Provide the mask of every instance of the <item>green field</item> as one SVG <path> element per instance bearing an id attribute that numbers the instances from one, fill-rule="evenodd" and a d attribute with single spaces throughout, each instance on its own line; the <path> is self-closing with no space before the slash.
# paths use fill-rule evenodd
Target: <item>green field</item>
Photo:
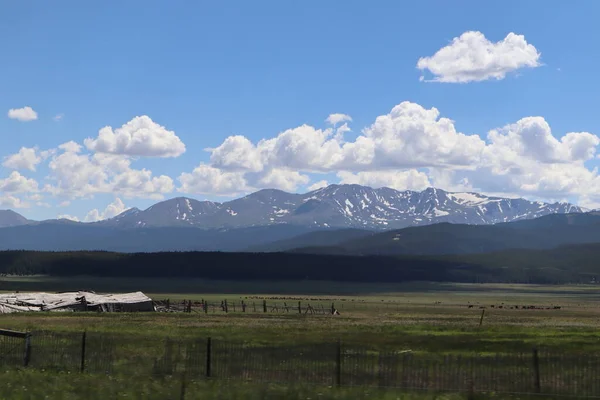
<path id="1" fill-rule="evenodd" d="M 531 354 L 533 347 L 551 354 L 584 355 L 598 353 L 600 349 L 600 337 L 597 332 L 600 327 L 599 293 L 596 286 L 483 285 L 423 283 L 386 285 L 363 285 L 322 282 L 212 282 L 197 280 L 109 279 L 26 277 L 3 277 L 0 283 L 2 291 L 53 291 L 89 289 L 99 292 L 142 290 L 156 300 L 168 299 L 173 305 L 182 300 L 206 301 L 213 305 L 206 314 L 195 306 L 192 313 L 139 313 L 135 314 L 49 313 L 0 315 L 0 328 L 27 331 L 42 330 L 77 335 L 86 330 L 91 337 L 119 338 L 130 359 L 162 350 L 164 338 L 190 342 L 211 338 L 217 342 L 228 342 L 260 347 L 301 345 L 315 346 L 340 340 L 344 346 L 365 346 L 375 352 L 394 351 L 409 352 L 415 355 L 457 357 L 510 355 L 520 353 Z M 309 304 L 317 310 L 328 310 L 333 302 L 341 315 L 298 313 L 298 300 L 304 308 Z M 384 397 L 395 395 L 371 390 L 366 398 L 431 398 L 422 393 L 403 397 Z M 255 392 L 266 389 L 243 386 L 233 398 L 257 398 Z M 301 397 L 288 393 L 285 398 L 300 398 L 316 388 L 295 388 Z M 336 391 L 314 398 L 343 398 Z M 195 382 L 197 394 L 206 389 L 206 382 Z M 227 300 L 229 307 L 228 314 L 219 308 L 222 300 Z M 21 379 L 21 374 L 5 376 L 9 381 Z M 267 300 L 268 312 L 263 312 L 262 301 Z M 274 394 L 286 387 L 270 387 Z M 483 306 L 485 310 L 483 322 L 479 327 Z M 245 313 L 241 308 L 242 300 L 247 304 Z M 359 394 L 359 390 L 350 398 L 360 398 Z M 167 383 L 153 382 L 166 388 Z"/>

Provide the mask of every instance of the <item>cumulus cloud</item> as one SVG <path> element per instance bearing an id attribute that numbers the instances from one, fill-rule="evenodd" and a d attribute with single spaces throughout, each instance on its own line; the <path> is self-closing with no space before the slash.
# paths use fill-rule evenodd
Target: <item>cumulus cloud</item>
<path id="1" fill-rule="evenodd" d="M 441 118 L 438 110 L 434 108 L 428 109 L 412 102 L 403 102 L 393 108 L 390 113 L 377 117 L 374 123 L 363 131 L 353 142 L 345 142 L 336 129 L 320 129 L 307 125 L 285 130 L 273 138 L 260 140 L 256 145 L 243 136 L 233 136 L 228 138 L 218 147 L 210 149 L 212 166 L 225 170 L 246 171 L 256 172 L 272 168 L 279 168 L 315 172 L 335 172 L 341 170 L 355 171 L 400 168 L 445 166 L 468 168 L 479 159 L 481 153 L 485 147 L 485 143 L 478 135 L 467 135 L 457 132 L 452 121 L 446 118 Z"/>
<path id="2" fill-rule="evenodd" d="M 78 217 L 67 214 L 59 214 L 58 216 L 57 214 L 57 219 L 63 219 L 72 221 L 76 222 L 80 222 L 80 221 Z"/>
<path id="3" fill-rule="evenodd" d="M 38 191 L 38 183 L 36 180 L 28 178 L 22 175 L 18 171 L 13 171 L 8 177 L 0 180 L 0 192 L 7 193 L 34 193 Z"/>
<path id="4" fill-rule="evenodd" d="M 329 185 L 327 181 L 325 180 L 321 180 L 314 183 L 308 187 L 308 190 L 311 191 L 317 190 L 328 186 Z"/>
<path id="5" fill-rule="evenodd" d="M 133 156 L 154 157 L 178 157 L 186 151 L 185 145 L 175 133 L 156 123 L 149 117 L 144 115 L 136 117 L 119 128 L 115 129 L 109 126 L 100 129 L 97 139 L 88 138 L 84 140 L 84 144 L 89 150 L 100 153 L 104 153 Z"/>
<path id="6" fill-rule="evenodd" d="M 55 122 L 59 122 L 64 118 L 64 114 L 62 113 L 58 114 L 53 117 L 53 119 Z"/>
<path id="7" fill-rule="evenodd" d="M 21 147 L 18 153 L 13 154 L 5 157 L 2 164 L 4 167 L 17 170 L 25 170 L 34 171 L 36 170 L 36 166 L 44 160 L 54 152 L 53 150 L 39 152 L 38 148 L 31 148 Z"/>
<path id="8" fill-rule="evenodd" d="M 345 122 L 352 122 L 352 118 L 349 115 L 340 113 L 333 113 L 335 114 L 330 114 L 326 120 L 327 123 L 335 126 L 340 123 Z"/>
<path id="9" fill-rule="evenodd" d="M 399 190 L 416 190 L 420 191 L 432 186 L 426 173 L 412 169 L 404 171 L 369 171 L 359 172 L 355 174 L 347 171 L 342 171 L 337 174 L 340 179 L 340 183 L 345 184 L 356 184 L 373 187 L 388 187 Z"/>
<path id="10" fill-rule="evenodd" d="M 108 205 L 102 213 L 97 209 L 93 209 L 89 211 L 84 219 L 84 222 L 94 222 L 98 221 L 112 218 L 120 214 L 129 209 L 120 198 L 116 198 L 113 202 Z"/>
<path id="11" fill-rule="evenodd" d="M 54 195 L 69 198 L 87 197 L 100 193 L 109 193 L 121 195 L 127 198 L 137 197 L 150 198 L 161 198 L 175 189 L 171 178 L 163 175 L 155 177 L 150 170 L 144 169 L 139 170 L 131 168 L 131 161 L 128 157 L 119 155 L 97 153 L 92 155 L 81 153 L 82 147 L 74 142 L 68 142 L 59 146 L 61 152 L 53 156 L 48 163 L 50 173 L 48 178 L 53 183 L 45 185 L 45 190 Z"/>
<path id="12" fill-rule="evenodd" d="M 272 188 L 287 191 L 295 191 L 298 186 L 306 184 L 311 180 L 308 176 L 295 171 L 283 169 L 272 169 L 258 176 L 255 182 L 250 182 L 251 186 L 257 189 L 264 188 Z"/>
<path id="13" fill-rule="evenodd" d="M 24 201 L 20 198 L 16 196 L 10 195 L 0 195 L 0 208 L 7 208 L 11 209 L 18 208 L 25 208 L 29 207 L 29 204 Z"/>
<path id="14" fill-rule="evenodd" d="M 594 189 L 600 194 L 600 180 L 596 170 L 587 168 L 585 163 L 594 158 L 600 139 L 590 132 L 570 132 L 560 135 L 553 133 L 545 118 L 533 116 L 490 130 L 487 135 L 467 134 L 457 131 L 454 121 L 441 115 L 440 110 L 405 101 L 392 108 L 391 112 L 379 116 L 352 141 L 344 140 L 335 127 L 323 129 L 306 125 L 288 129 L 270 138 L 265 138 L 255 143 L 242 136 L 230 136 L 219 146 L 207 150 L 211 153 L 210 164 L 203 164 L 193 173 L 180 176 L 181 186 L 179 190 L 207 194 L 234 194 L 270 185 L 290 191 L 308 183 L 305 173 L 336 173 L 341 183 L 356 183 L 377 187 L 386 186 L 398 189 L 423 189 L 429 186 L 455 191 L 480 191 L 511 196 L 518 194 L 534 198 L 554 199 L 586 195 L 590 202 L 594 201 Z"/>
<path id="15" fill-rule="evenodd" d="M 488 40 L 483 33 L 476 31 L 469 31 L 453 39 L 451 43 L 437 51 L 433 56 L 420 58 L 417 63 L 417 68 L 423 71 L 428 69 L 433 76 L 432 81 L 438 82 L 463 83 L 493 79 L 499 80 L 504 79 L 508 73 L 527 67 L 532 68 L 540 66 L 541 53 L 531 44 L 527 43 L 524 36 L 510 32 L 504 39 L 494 43 Z"/>
<path id="16" fill-rule="evenodd" d="M 228 195 L 234 195 L 249 190 L 243 172 L 228 172 L 205 164 L 201 164 L 190 173 L 182 173 L 178 179 L 180 183 L 179 192 L 199 194 Z"/>
<path id="17" fill-rule="evenodd" d="M 24 106 L 26 107 L 15 109 L 9 109 L 8 114 L 7 114 L 10 119 L 14 119 L 22 122 L 26 122 L 38 119 L 38 115 L 30 106 Z"/>
<path id="18" fill-rule="evenodd" d="M 211 153 L 210 159 L 213 166 L 226 170 L 236 171 L 252 171 L 257 172 L 263 169 L 263 157 L 261 153 L 253 143 L 245 137 L 240 135 L 227 137 L 224 142 L 216 148 L 205 149 Z"/>

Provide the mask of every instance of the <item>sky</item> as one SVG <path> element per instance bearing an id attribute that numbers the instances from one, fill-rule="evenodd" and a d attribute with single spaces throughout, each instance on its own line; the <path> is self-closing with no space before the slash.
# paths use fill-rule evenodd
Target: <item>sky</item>
<path id="1" fill-rule="evenodd" d="M 0 4 L 0 209 L 12 209 L 31 219 L 68 218 L 87 222 L 112 217 L 130 207 L 146 208 L 159 200 L 182 196 L 223 202 L 267 187 L 301 193 L 333 183 L 355 183 L 376 187 L 417 190 L 430 187 L 547 201 L 568 201 L 590 208 L 600 207 L 598 94 L 600 90 L 597 47 L 599 2 L 504 1 L 495 3 L 476 1 L 324 1 L 283 2 L 274 0 L 215 2 L 120 1 L 88 2 L 75 1 L 45 2 L 25 0 Z"/>

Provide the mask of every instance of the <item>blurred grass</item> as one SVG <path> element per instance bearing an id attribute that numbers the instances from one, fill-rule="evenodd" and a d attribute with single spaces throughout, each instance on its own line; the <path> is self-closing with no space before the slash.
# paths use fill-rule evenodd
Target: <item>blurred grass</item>
<path id="1" fill-rule="evenodd" d="M 182 399 L 182 377 L 169 377 L 161 379 L 132 379 L 126 376 L 112 376 L 58 373 L 32 370 L 0 372 L 0 398 L 15 400 L 57 399 L 64 400 L 87 399 L 91 400 L 128 399 L 161 400 Z M 298 384 L 287 385 L 259 384 L 219 381 L 186 381 L 183 390 L 185 400 L 281 400 L 336 400 L 340 399 L 375 400 L 428 400 L 505 399 L 548 399 L 553 397 L 491 394 L 478 394 L 468 398 L 468 394 L 448 393 L 406 392 L 388 389 L 344 388 L 322 387 Z"/>

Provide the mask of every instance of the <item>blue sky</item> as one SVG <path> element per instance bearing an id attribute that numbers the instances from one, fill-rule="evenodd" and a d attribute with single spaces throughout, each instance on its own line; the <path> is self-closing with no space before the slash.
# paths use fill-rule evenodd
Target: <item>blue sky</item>
<path id="1" fill-rule="evenodd" d="M 600 129 L 595 98 L 600 89 L 597 73 L 598 1 L 551 4 L 541 1 L 490 3 L 463 1 L 459 6 L 443 1 L 415 2 L 310 1 L 198 2 L 134 1 L 93 3 L 77 1 L 48 2 L 24 1 L 0 3 L 0 44 L 3 50 L 0 80 L 0 209 L 11 208 L 33 220 L 65 215 L 88 220 L 111 216 L 125 207 L 146 207 L 158 200 L 183 195 L 200 199 L 223 200 L 269 186 L 300 193 L 320 184 L 342 182 L 420 190 L 427 186 L 547 200 L 567 200 L 595 208 L 600 201 L 596 151 Z M 325 121 L 330 114 L 344 114 L 334 126 Z M 434 56 L 456 38 L 457 44 L 438 57 Z M 419 60 L 428 57 L 423 69 L 416 68 Z M 510 34 L 519 35 L 498 46 Z"/>

